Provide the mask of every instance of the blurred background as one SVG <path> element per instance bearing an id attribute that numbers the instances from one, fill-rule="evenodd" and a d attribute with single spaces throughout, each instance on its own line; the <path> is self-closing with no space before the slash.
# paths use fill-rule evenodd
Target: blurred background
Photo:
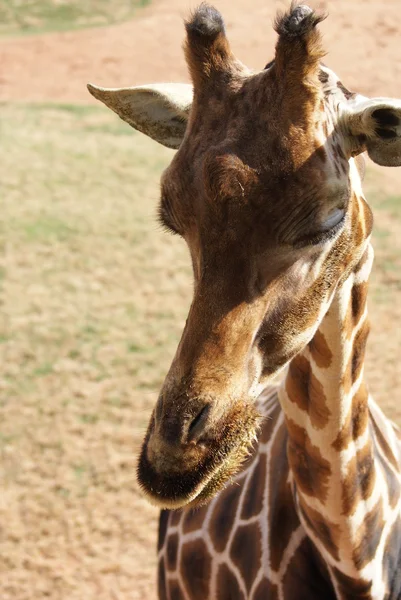
<path id="1" fill-rule="evenodd" d="M 0 600 L 66 599 L 71 600 L 155 600 L 157 510 L 142 499 L 135 480 L 136 457 L 149 415 L 177 344 L 190 301 L 192 284 L 189 259 L 182 240 L 162 232 L 155 219 L 160 174 L 174 154 L 134 131 L 87 93 L 86 82 L 113 87 L 161 81 L 188 81 L 181 45 L 184 33 L 182 19 L 194 5 L 187 0 L 0 0 L 0 281 L 2 305 L 0 335 Z M 366 370 L 371 389 L 387 413 L 401 424 L 401 370 L 398 364 L 401 346 L 401 169 L 385 169 L 369 164 L 365 184 L 366 193 L 374 208 L 376 261 L 371 283 L 370 308 L 372 327 Z M 316 4 L 331 13 L 322 26 L 328 55 L 326 62 L 350 89 L 371 96 L 401 96 L 399 0 L 338 0 Z M 266 0 L 214 0 L 224 15 L 233 50 L 248 66 L 259 70 L 273 57 L 274 37 L 271 23 L 276 10 L 288 4 Z"/>

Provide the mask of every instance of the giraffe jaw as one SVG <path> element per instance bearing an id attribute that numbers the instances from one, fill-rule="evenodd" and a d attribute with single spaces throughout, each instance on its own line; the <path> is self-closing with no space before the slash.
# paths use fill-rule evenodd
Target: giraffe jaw
<path id="1" fill-rule="evenodd" d="M 147 500 L 153 505 L 160 509 L 177 510 L 186 507 L 190 508 L 200 506 L 206 503 L 224 486 L 228 479 L 226 478 L 216 487 L 214 483 L 215 480 L 219 481 L 219 475 L 224 467 L 220 466 L 204 480 L 198 484 L 192 493 L 182 498 L 169 499 L 154 495 L 142 485 L 141 488 Z M 213 490 L 209 494 L 207 490 Z"/>
<path id="2" fill-rule="evenodd" d="M 246 452 L 242 452 L 242 456 L 238 458 L 238 453 L 234 451 L 236 459 L 230 455 L 212 472 L 197 485 L 191 493 L 181 498 L 167 499 L 154 494 L 142 484 L 140 483 L 143 492 L 147 500 L 153 505 L 161 509 L 177 510 L 183 508 L 195 508 L 208 503 L 218 492 L 222 490 L 232 477 L 236 474 L 251 451 L 251 446 L 248 444 Z M 256 435 L 252 439 L 256 439 Z"/>
<path id="3" fill-rule="evenodd" d="M 149 439 L 152 433 L 152 421 L 142 448 L 137 470 L 138 482 L 148 501 L 159 508 L 176 509 L 199 506 L 208 502 L 220 491 L 239 469 L 249 454 L 260 423 L 260 416 L 255 406 L 247 404 L 241 406 L 240 415 L 247 420 L 233 420 L 224 428 L 224 432 L 220 439 L 215 439 L 198 464 L 194 464 L 191 469 L 181 473 L 177 470 L 173 472 L 157 473 L 149 461 L 147 450 Z"/>

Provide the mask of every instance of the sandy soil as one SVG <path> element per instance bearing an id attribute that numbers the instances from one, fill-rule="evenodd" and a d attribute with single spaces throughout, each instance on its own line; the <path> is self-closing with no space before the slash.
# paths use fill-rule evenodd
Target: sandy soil
<path id="1" fill-rule="evenodd" d="M 184 33 L 182 19 L 194 5 L 186 0 L 154 0 L 135 20 L 120 25 L 97 29 L 0 40 L 0 101 L 78 103 L 95 103 L 86 90 L 88 80 L 106 86 L 132 85 L 154 81 L 187 81 L 187 72 L 181 48 Z M 14 549 L 24 542 L 24 536 L 31 536 L 37 554 L 21 559 L 16 579 L 22 586 L 2 595 L 3 599 L 75 598 L 154 599 L 154 544 L 156 512 L 136 498 L 135 506 L 130 504 L 132 496 L 129 488 L 106 497 L 95 497 L 99 511 L 88 515 L 78 507 L 71 525 L 62 542 L 66 547 L 66 568 L 77 595 L 66 595 L 64 582 L 53 584 L 47 571 L 59 543 L 60 532 L 56 527 L 54 536 L 47 521 L 50 510 L 58 521 L 58 505 L 43 507 L 43 514 L 35 513 L 35 519 L 40 519 L 43 538 L 50 536 L 51 543 L 44 556 L 32 533 L 37 525 L 29 520 L 29 503 L 34 503 L 36 489 L 23 487 L 13 491 L 16 501 L 23 495 L 29 531 L 21 530 L 15 524 Z M 330 16 L 322 26 L 328 53 L 327 64 L 337 72 L 349 88 L 371 96 L 401 96 L 401 81 L 399 0 L 387 0 L 385 4 L 376 0 L 314 2 L 314 5 L 329 10 Z M 234 53 L 251 68 L 260 69 L 272 57 L 274 40 L 271 23 L 277 9 L 287 4 L 279 1 L 253 0 L 250 8 L 249 0 L 215 0 L 224 16 Z M 398 405 L 397 394 L 401 388 L 401 378 L 397 357 L 400 346 L 400 336 L 394 334 L 394 320 L 401 322 L 401 308 L 384 302 L 377 304 L 368 367 L 369 377 L 375 392 L 383 392 L 386 405 L 401 423 L 401 409 Z M 117 569 L 112 561 L 101 565 L 94 557 L 89 573 L 97 573 L 87 582 L 82 575 L 81 596 L 76 575 L 91 558 L 101 545 L 99 531 L 107 530 L 108 539 L 121 540 L 131 522 L 135 523 L 135 545 L 131 545 L 131 555 L 126 554 L 127 574 L 124 586 L 120 587 L 107 583 Z M 377 172 L 371 171 L 370 187 L 395 196 L 401 179 L 401 169 Z M 385 273 L 377 273 L 375 285 L 399 290 L 400 286 L 397 274 L 390 277 Z M 396 222 L 387 215 L 383 218 L 396 244 L 400 245 Z M 129 420 L 120 435 L 129 436 L 132 424 Z M 130 519 L 134 510 L 144 518 Z M 99 520 L 97 529 L 90 524 Z M 80 541 L 69 544 L 69 538 Z"/>
<path id="2" fill-rule="evenodd" d="M 0 43 L 0 99 L 48 101 L 53 100 L 61 102 L 76 101 L 89 102 L 85 84 L 89 81 L 111 86 L 130 85 L 160 80 L 187 81 L 187 73 L 181 49 L 183 34 L 182 19 L 196 3 L 185 0 L 154 0 L 134 21 L 106 28 L 43 35 L 21 39 L 3 39 Z M 401 96 L 401 61 L 397 60 L 399 53 L 399 0 L 387 0 L 383 11 L 383 2 L 375 0 L 355 1 L 338 0 L 313 4 L 330 12 L 330 17 L 322 26 L 329 55 L 327 62 L 340 76 L 348 87 L 370 95 Z M 286 5 L 281 1 L 252 0 L 251 8 L 248 0 L 219 0 L 216 4 L 224 15 L 228 33 L 234 53 L 251 68 L 260 69 L 272 57 L 274 38 L 271 22 L 278 8 Z"/>

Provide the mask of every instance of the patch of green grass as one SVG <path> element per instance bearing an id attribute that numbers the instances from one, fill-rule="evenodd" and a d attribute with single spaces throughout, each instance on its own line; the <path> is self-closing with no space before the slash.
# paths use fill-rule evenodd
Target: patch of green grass
<path id="1" fill-rule="evenodd" d="M 43 377 L 48 375 L 52 373 L 53 371 L 53 364 L 48 362 L 45 363 L 37 366 L 33 371 L 33 375 L 36 377 Z"/>
<path id="2" fill-rule="evenodd" d="M 133 17 L 140 8 L 146 6 L 150 0 L 88 0 L 3 0 L 0 4 L 0 35 L 41 33 L 49 31 L 63 31 L 90 27 L 103 26 L 119 22 Z"/>
<path id="3" fill-rule="evenodd" d="M 33 220 L 23 225 L 23 232 L 29 241 L 53 242 L 54 241 L 66 241 L 77 232 L 75 228 L 58 218 L 51 215 L 39 215 Z"/>
<path id="4" fill-rule="evenodd" d="M 75 477 L 79 480 L 80 480 L 87 475 L 88 471 L 89 470 L 87 465 L 85 464 L 73 464 L 72 467 Z"/>
<path id="5" fill-rule="evenodd" d="M 389 230 L 379 226 L 375 225 L 373 232 L 373 234 L 374 238 L 380 241 L 386 242 L 390 237 L 390 232 Z"/>
<path id="6" fill-rule="evenodd" d="M 84 413 L 80 415 L 80 419 L 83 423 L 88 424 L 95 424 L 99 420 L 99 416 L 95 414 L 85 413 Z"/>
<path id="7" fill-rule="evenodd" d="M 60 486 L 56 486 L 55 489 L 55 493 L 59 496 L 64 499 L 68 499 L 70 497 L 71 493 L 69 489 Z"/>
<path id="8" fill-rule="evenodd" d="M 31 113 L 43 114 L 43 111 L 51 112 L 52 111 L 70 114 L 79 117 L 86 117 L 102 111 L 102 108 L 97 106 L 66 103 L 48 102 L 27 103 L 25 106 Z M 9 103 L 3 102 L 0 105 L 6 105 Z"/>
<path id="9" fill-rule="evenodd" d="M 383 210 L 387 211 L 392 217 L 397 218 L 401 218 L 401 197 L 396 195 L 389 195 L 379 200 L 376 206 Z"/>
<path id="10" fill-rule="evenodd" d="M 12 434 L 8 434 L 0 432 L 0 448 L 4 448 L 4 446 L 6 446 L 11 443 L 16 439 L 16 435 Z"/>
<path id="11" fill-rule="evenodd" d="M 127 349 L 129 353 L 133 353 L 136 354 L 144 352 L 145 348 L 144 348 L 140 345 L 134 342 L 129 342 L 127 346 Z"/>

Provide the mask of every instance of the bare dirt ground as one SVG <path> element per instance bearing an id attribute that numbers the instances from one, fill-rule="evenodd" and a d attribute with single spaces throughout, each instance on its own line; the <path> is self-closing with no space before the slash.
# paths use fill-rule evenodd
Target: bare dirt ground
<path id="1" fill-rule="evenodd" d="M 0 42 L 0 99 L 19 100 L 47 100 L 88 102 L 86 87 L 88 81 L 110 86 L 131 85 L 160 80 L 187 81 L 187 72 L 181 48 L 184 32 L 182 20 L 196 4 L 187 0 L 155 0 L 131 22 L 99 29 L 56 33 L 22 39 L 5 39 Z M 350 88 L 369 95 L 383 95 L 401 97 L 401 63 L 397 58 L 399 54 L 399 0 L 387 0 L 385 4 L 376 0 L 355 1 L 337 0 L 330 2 L 310 2 L 330 12 L 330 17 L 322 26 L 329 55 L 328 63 Z M 277 9 L 286 6 L 286 2 L 255 0 L 250 4 L 247 0 L 220 0 L 217 4 L 223 14 L 234 53 L 251 68 L 260 69 L 269 61 L 273 54 L 274 36 L 271 24 Z"/>
<path id="2" fill-rule="evenodd" d="M 156 0 L 130 22 L 103 28 L 20 37 L 7 37 L 0 40 L 0 98 L 2 102 L 0 174 L 5 262 L 0 271 L 4 286 L 6 322 L 0 340 L 5 369 L 0 375 L 0 454 L 1 458 L 0 529 L 0 599 L 154 600 L 156 511 L 142 499 L 135 481 L 135 456 L 151 408 L 175 348 L 191 294 L 190 265 L 180 241 L 161 235 L 152 216 L 158 193 L 158 176 L 173 154 L 135 134 L 96 105 L 85 89 L 87 81 L 112 86 L 167 80 L 188 80 L 181 47 L 183 36 L 182 19 L 194 5 L 186 0 Z M 371 303 L 372 332 L 366 372 L 372 391 L 389 415 L 401 424 L 401 370 L 398 363 L 401 345 L 401 193 L 401 169 L 381 169 L 370 166 L 365 187 L 375 208 L 377 261 L 372 280 Z M 322 26 L 329 55 L 326 61 L 350 88 L 370 96 L 401 96 L 399 1 L 362 1 L 319 2 L 331 15 Z M 283 2 L 216 0 L 223 14 L 234 53 L 252 68 L 259 69 L 272 57 L 274 40 L 270 21 Z"/>

